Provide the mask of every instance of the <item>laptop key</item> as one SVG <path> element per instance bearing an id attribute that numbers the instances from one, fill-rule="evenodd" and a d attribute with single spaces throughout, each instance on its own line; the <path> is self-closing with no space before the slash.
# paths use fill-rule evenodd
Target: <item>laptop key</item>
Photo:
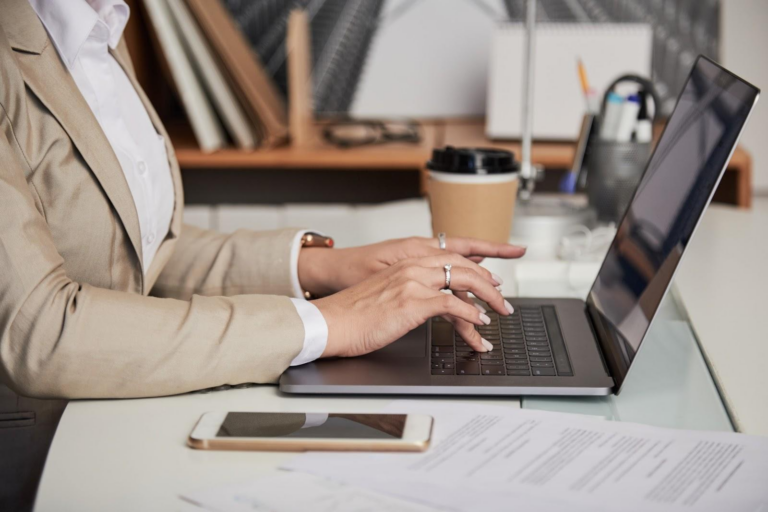
<path id="1" fill-rule="evenodd" d="M 532 362 L 530 363 L 531 367 L 554 367 L 553 363 L 551 362 Z"/>
<path id="2" fill-rule="evenodd" d="M 501 375 L 501 376 L 505 375 L 505 372 L 503 368 L 499 367 L 493 367 L 489 368 L 483 367 L 481 373 L 484 375 Z"/>
<path id="3" fill-rule="evenodd" d="M 455 363 L 445 363 L 442 365 L 444 369 L 455 369 Z"/>
<path id="4" fill-rule="evenodd" d="M 532 362 L 552 362 L 552 358 L 550 357 L 540 357 L 530 356 L 529 359 Z"/>
<path id="5" fill-rule="evenodd" d="M 508 369 L 507 371 L 507 375 L 510 376 L 530 376 L 530 371 L 526 369 L 516 369 L 512 370 Z"/>
<path id="6" fill-rule="evenodd" d="M 478 357 L 477 356 L 474 356 L 470 357 L 457 357 L 456 360 L 458 362 L 473 362 L 478 361 Z"/>
<path id="7" fill-rule="evenodd" d="M 528 368 L 529 368 L 527 364 L 509 364 L 505 367 L 509 370 L 528 370 Z"/>
<path id="8" fill-rule="evenodd" d="M 432 375 L 454 375 L 454 374 L 453 370 L 449 369 L 432 369 Z"/>
<path id="9" fill-rule="evenodd" d="M 481 360 L 481 364 L 483 367 L 488 366 L 503 366 L 503 361 L 499 360 Z"/>
<path id="10" fill-rule="evenodd" d="M 527 358 L 525 354 L 507 354 L 506 357 L 507 360 L 511 360 L 515 359 L 526 360 Z"/>
<path id="11" fill-rule="evenodd" d="M 479 375 L 480 371 L 480 365 L 476 362 L 458 362 L 456 365 L 456 375 Z"/>
<path id="12" fill-rule="evenodd" d="M 487 353 L 483 353 L 479 356 L 481 360 L 498 360 L 502 359 L 502 355 L 501 354 Z"/>
<path id="13" fill-rule="evenodd" d="M 431 325 L 431 342 L 432 346 L 453 346 L 454 340 L 454 329 L 451 323 L 434 319 L 433 318 Z"/>
<path id="14" fill-rule="evenodd" d="M 441 369 L 442 367 L 442 363 L 437 362 L 433 362 L 431 366 L 433 370 L 434 369 Z"/>
<path id="15" fill-rule="evenodd" d="M 555 376 L 555 372 L 554 368 L 532 368 L 532 372 L 534 376 Z"/>

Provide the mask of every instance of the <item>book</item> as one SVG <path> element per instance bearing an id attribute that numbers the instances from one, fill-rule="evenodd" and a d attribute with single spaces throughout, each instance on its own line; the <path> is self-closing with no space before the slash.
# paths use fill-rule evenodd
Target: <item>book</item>
<path id="1" fill-rule="evenodd" d="M 192 15 L 183 0 L 167 0 L 170 11 L 175 20 L 180 35 L 188 56 L 194 66 L 201 81 L 208 93 L 227 130 L 237 146 L 242 149 L 253 149 L 258 143 L 251 121 L 245 113 L 230 85 L 218 65 L 215 57 Z"/>
<path id="2" fill-rule="evenodd" d="M 309 146 L 313 141 L 313 116 L 310 41 L 310 32 L 307 14 L 304 10 L 297 9 L 290 12 L 289 16 L 286 43 L 288 58 L 289 112 L 289 124 L 292 143 L 295 147 Z"/>
<path id="3" fill-rule="evenodd" d="M 252 49 L 240 30 L 220 0 L 187 0 L 187 4 L 213 49 L 228 71 L 233 83 L 237 88 L 247 108 L 251 109 L 251 114 L 259 119 L 262 129 L 262 141 L 265 146 L 272 147 L 283 143 L 288 137 L 287 115 L 285 103 L 272 80 L 265 71 L 258 56 Z"/>
<path id="4" fill-rule="evenodd" d="M 221 148 L 226 144 L 224 131 L 205 93 L 185 52 L 167 4 L 165 0 L 143 0 L 152 27 L 155 33 L 183 107 L 188 117 L 195 136 L 203 152 L 212 152 Z"/>

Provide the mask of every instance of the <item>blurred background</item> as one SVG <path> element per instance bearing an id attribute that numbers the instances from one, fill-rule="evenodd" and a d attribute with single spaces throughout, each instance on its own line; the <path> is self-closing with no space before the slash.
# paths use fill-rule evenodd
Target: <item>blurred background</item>
<path id="1" fill-rule="evenodd" d="M 424 167 L 432 148 L 446 145 L 495 147 L 521 154 L 526 0 L 131 0 L 132 16 L 126 35 L 139 78 L 169 129 L 184 175 L 188 222 L 229 232 L 240 227 L 267 229 L 290 225 L 310 225 L 338 236 L 340 245 L 372 241 L 371 227 L 387 208 L 421 220 L 426 209 Z M 768 83 L 768 60 L 761 52 L 767 45 L 768 2 L 761 0 L 537 0 L 532 162 L 539 169 L 534 194 L 585 192 L 566 181 L 579 162 L 577 152 L 583 115 L 589 111 L 576 65 L 581 60 L 597 103 L 612 80 L 627 73 L 650 78 L 658 98 L 654 133 L 659 132 L 696 57 L 702 53 L 759 86 Z M 759 104 L 714 200 L 749 209 L 753 196 L 768 194 L 768 112 Z M 427 218 L 401 228 L 387 224 L 386 233 L 376 232 L 375 239 L 410 234 L 431 235 Z M 291 11 L 302 10 L 304 19 L 291 21 Z"/>

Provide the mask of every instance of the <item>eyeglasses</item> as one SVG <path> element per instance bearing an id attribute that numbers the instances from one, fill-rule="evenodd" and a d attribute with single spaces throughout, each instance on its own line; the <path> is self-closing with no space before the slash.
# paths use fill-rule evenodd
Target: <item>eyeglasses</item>
<path id="1" fill-rule="evenodd" d="M 329 143 L 341 148 L 348 148 L 397 142 L 415 144 L 421 142 L 421 131 L 420 126 L 416 121 L 408 119 L 398 120 L 366 120 L 343 119 L 330 122 L 324 127 L 323 132 L 324 139 Z"/>

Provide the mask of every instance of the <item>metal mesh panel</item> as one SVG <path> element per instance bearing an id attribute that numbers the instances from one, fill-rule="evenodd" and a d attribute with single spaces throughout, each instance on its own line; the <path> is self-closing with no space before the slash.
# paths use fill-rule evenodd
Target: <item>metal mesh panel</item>
<path id="1" fill-rule="evenodd" d="M 697 55 L 703 54 L 715 60 L 719 58 L 719 22 L 720 0 L 537 0 L 537 19 L 542 22 L 607 23 L 650 23 L 654 30 L 652 77 L 662 100 L 662 113 L 668 114 L 674 106 L 674 102 Z M 510 20 L 523 22 L 525 15 L 525 0 L 505 0 L 505 6 Z"/>

